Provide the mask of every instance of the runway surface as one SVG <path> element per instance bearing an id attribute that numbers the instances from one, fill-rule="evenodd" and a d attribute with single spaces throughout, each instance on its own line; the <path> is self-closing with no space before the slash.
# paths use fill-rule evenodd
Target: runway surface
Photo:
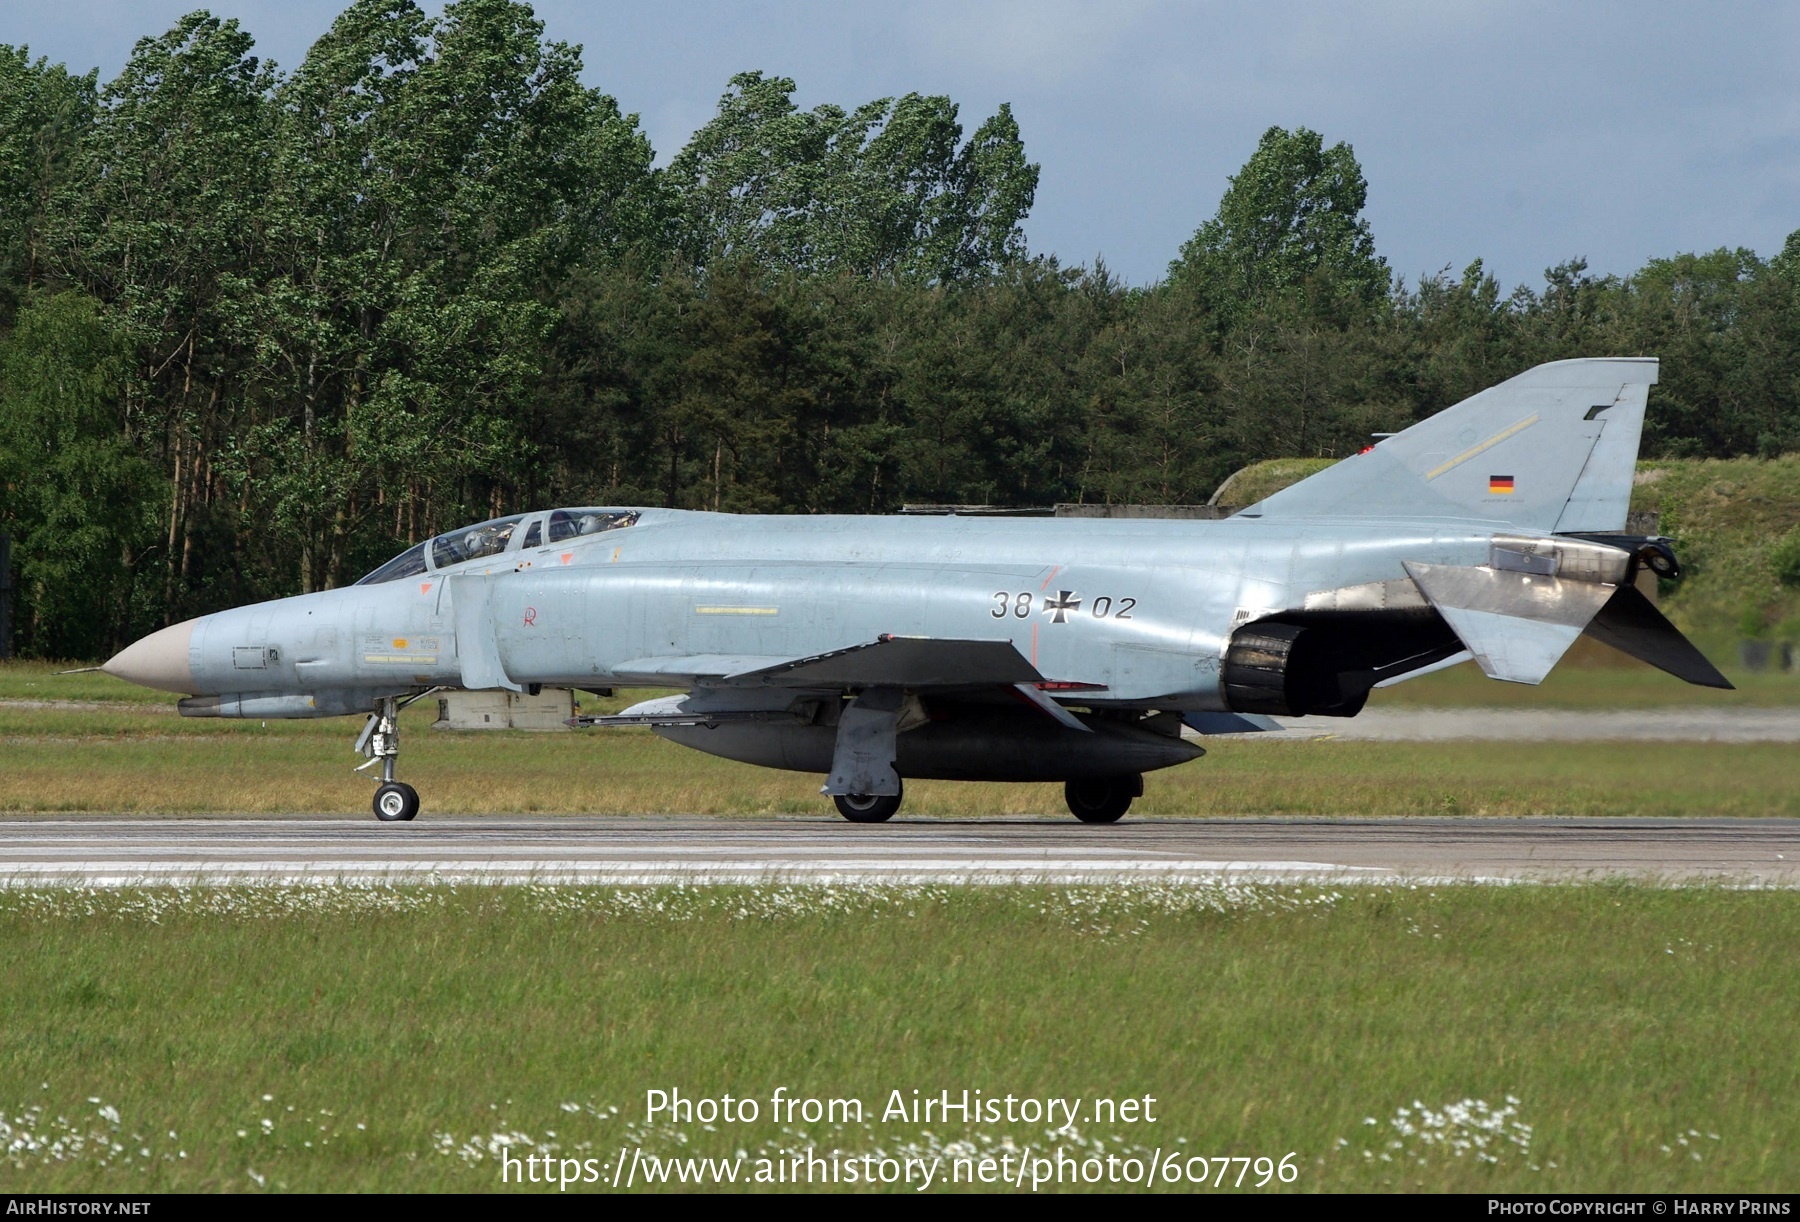
<path id="1" fill-rule="evenodd" d="M 1800 886 L 1800 820 L 1539 819 L 1145 820 L 1098 828 L 1052 820 L 907 821 L 869 827 L 822 819 L 496 816 L 428 816 L 413 824 L 382 825 L 369 818 L 164 819 L 83 817 L 0 821 L 0 886 L 361 882 L 726 883 L 785 881 L 821 883 L 1214 881 L 1224 879 L 1359 882 L 1422 880 L 1511 881 L 1623 877 L 1670 882 L 1713 880 L 1735 885 Z"/>

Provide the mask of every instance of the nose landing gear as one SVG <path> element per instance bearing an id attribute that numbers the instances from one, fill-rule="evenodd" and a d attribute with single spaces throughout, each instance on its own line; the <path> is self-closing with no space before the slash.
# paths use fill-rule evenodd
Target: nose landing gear
<path id="1" fill-rule="evenodd" d="M 419 808 L 419 798 L 415 789 L 407 783 L 394 781 L 380 784 L 373 801 L 373 807 L 377 818 L 383 821 L 409 821 L 415 817 Z"/>
<path id="2" fill-rule="evenodd" d="M 380 764 L 381 780 L 372 803 L 375 816 L 383 822 L 411 821 L 418 814 L 420 807 L 419 795 L 412 785 L 396 780 L 395 773 L 399 751 L 398 712 L 430 691 L 406 698 L 384 697 L 377 700 L 375 712 L 371 714 L 353 748 L 366 757 L 366 762 L 353 770 L 359 772 Z"/>

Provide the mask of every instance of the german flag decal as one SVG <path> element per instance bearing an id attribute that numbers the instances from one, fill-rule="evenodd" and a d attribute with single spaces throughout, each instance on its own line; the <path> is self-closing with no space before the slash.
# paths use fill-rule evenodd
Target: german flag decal
<path id="1" fill-rule="evenodd" d="M 1515 488 L 1514 477 L 1510 475 L 1489 475 L 1489 495 L 1513 495 Z"/>

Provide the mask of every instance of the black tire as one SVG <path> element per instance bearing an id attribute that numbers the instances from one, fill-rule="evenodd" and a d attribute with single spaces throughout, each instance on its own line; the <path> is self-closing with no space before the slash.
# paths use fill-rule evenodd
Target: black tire
<path id="1" fill-rule="evenodd" d="M 903 799 L 903 793 L 889 796 L 867 795 L 836 795 L 833 800 L 839 812 L 846 820 L 856 823 L 879 823 L 887 821 L 898 811 Z"/>
<path id="2" fill-rule="evenodd" d="M 373 802 L 374 813 L 379 820 L 386 822 L 411 821 L 417 814 L 420 807 L 419 797 L 414 787 L 402 782 L 388 782 L 381 785 L 376 791 Z"/>
<path id="3" fill-rule="evenodd" d="M 1067 781 L 1065 785 L 1065 800 L 1072 814 L 1082 822 L 1092 824 L 1109 824 L 1118 822 L 1129 809 L 1135 796 L 1142 793 L 1141 777 L 1131 776 Z"/>

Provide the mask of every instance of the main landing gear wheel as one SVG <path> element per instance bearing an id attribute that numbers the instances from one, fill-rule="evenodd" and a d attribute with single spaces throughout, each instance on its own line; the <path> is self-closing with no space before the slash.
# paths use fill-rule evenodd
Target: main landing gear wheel
<path id="1" fill-rule="evenodd" d="M 847 820 L 857 823 L 881 823 L 891 818 L 901 806 L 903 794 L 889 796 L 869 795 L 836 795 L 833 800 L 840 814 Z"/>
<path id="2" fill-rule="evenodd" d="M 1128 811 L 1134 798 L 1144 792 L 1141 774 L 1118 777 L 1074 780 L 1065 783 L 1065 798 L 1070 811 L 1082 822 L 1092 824 L 1109 824 L 1117 822 Z"/>
<path id="3" fill-rule="evenodd" d="M 412 786 L 403 782 L 392 781 L 383 783 L 377 790 L 373 802 L 373 809 L 378 819 L 385 822 L 410 821 L 418 814 L 420 803 L 419 796 Z"/>

